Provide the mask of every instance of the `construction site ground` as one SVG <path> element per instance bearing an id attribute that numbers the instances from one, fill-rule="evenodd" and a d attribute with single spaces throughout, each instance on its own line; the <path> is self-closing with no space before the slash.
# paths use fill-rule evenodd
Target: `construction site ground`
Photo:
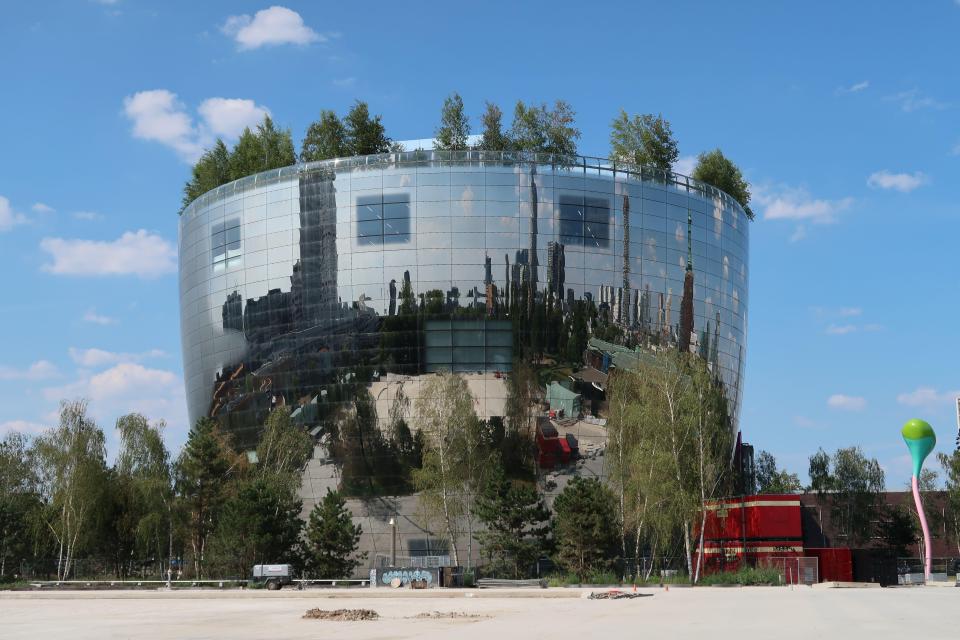
<path id="1" fill-rule="evenodd" d="M 83 638 L 171 638 L 292 639 L 329 637 L 341 639 L 434 638 L 480 639 L 655 638 L 727 640 L 749 638 L 870 640 L 911 637 L 937 640 L 957 637 L 957 606 L 960 590 L 922 587 L 877 589 L 815 589 L 807 587 L 682 588 L 638 590 L 653 596 L 633 599 L 590 600 L 588 594 L 606 589 L 446 590 L 436 589 L 421 591 L 378 589 L 251 591 L 233 590 L 0 592 L 0 637 L 8 639 L 56 637 Z M 348 610 L 329 619 L 304 618 L 308 610 Z"/>

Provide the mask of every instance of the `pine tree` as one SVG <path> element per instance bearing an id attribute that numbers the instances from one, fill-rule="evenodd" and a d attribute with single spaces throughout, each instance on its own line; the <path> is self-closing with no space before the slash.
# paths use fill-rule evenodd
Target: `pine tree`
<path id="1" fill-rule="evenodd" d="M 231 180 L 229 163 L 230 159 L 230 154 L 222 140 L 218 138 L 213 147 L 205 152 L 192 168 L 190 181 L 185 184 L 181 210 L 185 209 L 193 200 L 207 192 Z"/>
<path id="2" fill-rule="evenodd" d="M 711 185 L 725 192 L 739 202 L 750 220 L 754 220 L 754 214 L 749 205 L 751 197 L 750 187 L 737 166 L 723 154 L 719 148 L 709 152 L 700 154 L 692 176 L 695 179 Z"/>
<path id="3" fill-rule="evenodd" d="M 442 109 L 440 125 L 435 134 L 435 149 L 440 150 L 467 150 L 467 142 L 470 131 L 469 118 L 465 115 L 462 98 L 458 93 L 454 93 L 445 99 Z"/>
<path id="4" fill-rule="evenodd" d="M 311 577 L 327 579 L 338 579 L 349 578 L 367 556 L 366 552 L 356 555 L 363 527 L 354 523 L 341 493 L 328 490 L 322 501 L 315 506 L 310 515 L 304 538 L 301 544 L 301 552 L 306 574 Z"/>
<path id="5" fill-rule="evenodd" d="M 371 117 L 367 103 L 357 100 L 344 119 L 344 125 L 346 137 L 346 145 L 350 155 L 364 155 L 386 153 L 391 150 L 391 140 L 387 137 L 379 115 Z"/>
<path id="6" fill-rule="evenodd" d="M 485 111 L 481 117 L 482 135 L 480 146 L 482 150 L 497 151 L 505 151 L 509 149 L 511 145 L 510 139 L 504 133 L 502 129 L 502 110 L 496 105 L 487 101 L 485 104 Z"/>
<path id="7" fill-rule="evenodd" d="M 664 172 L 670 172 L 679 155 L 677 142 L 673 135 L 670 123 L 659 114 L 655 116 L 651 114 L 636 115 L 631 118 L 623 109 L 611 125 L 610 143 L 611 147 L 611 158 L 635 167 L 652 166 Z"/>
<path id="8" fill-rule="evenodd" d="M 616 552 L 618 537 L 617 511 L 614 497 L 610 490 L 596 478 L 584 478 L 576 475 L 567 485 L 554 502 L 554 538 L 557 544 L 557 561 L 564 569 L 577 575 L 582 582 L 595 572 L 610 567 L 612 554 Z"/>

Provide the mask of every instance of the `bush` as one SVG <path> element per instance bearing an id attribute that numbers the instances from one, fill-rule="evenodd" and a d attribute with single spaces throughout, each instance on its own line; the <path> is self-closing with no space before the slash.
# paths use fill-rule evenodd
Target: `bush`
<path id="1" fill-rule="evenodd" d="M 724 572 L 703 576 L 698 584 L 703 586 L 720 585 L 741 585 L 746 586 L 769 585 L 777 585 L 782 584 L 781 572 L 774 568 L 744 567 L 732 572 Z"/>

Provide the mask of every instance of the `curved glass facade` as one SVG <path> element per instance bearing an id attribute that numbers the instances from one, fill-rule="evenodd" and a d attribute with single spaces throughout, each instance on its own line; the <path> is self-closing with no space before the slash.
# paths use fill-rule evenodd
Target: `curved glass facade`
<path id="1" fill-rule="evenodd" d="M 556 165 L 549 157 L 481 151 L 453 152 L 421 151 L 318 162 L 263 173 L 219 187 L 192 203 L 182 214 L 179 231 L 181 326 L 189 420 L 216 416 L 243 446 L 251 446 L 269 408 L 285 403 L 308 428 L 317 425 L 359 385 L 366 385 L 384 418 L 406 382 L 405 397 L 415 398 L 414 381 L 442 368 L 465 373 L 482 417 L 503 415 L 503 376 L 520 353 L 536 353 L 531 362 L 553 366 L 562 361 L 605 374 L 610 366 L 629 366 L 629 358 L 641 349 L 682 348 L 698 353 L 725 384 L 736 429 L 745 356 L 748 296 L 748 221 L 740 205 L 721 191 L 681 176 L 613 169 L 608 161 L 578 157 Z M 692 306 L 683 304 L 687 266 L 692 264 Z M 576 383 L 597 383 L 597 378 L 581 377 Z M 574 401 L 558 396 L 558 407 Z"/>

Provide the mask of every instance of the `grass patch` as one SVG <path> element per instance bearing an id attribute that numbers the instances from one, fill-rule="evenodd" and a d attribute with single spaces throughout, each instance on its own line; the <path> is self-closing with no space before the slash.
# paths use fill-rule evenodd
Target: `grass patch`
<path id="1" fill-rule="evenodd" d="M 742 585 L 746 586 L 769 585 L 777 585 L 782 584 L 781 574 L 776 568 L 745 567 L 733 572 L 722 572 L 703 576 L 698 583 L 703 586 L 720 585 Z"/>

